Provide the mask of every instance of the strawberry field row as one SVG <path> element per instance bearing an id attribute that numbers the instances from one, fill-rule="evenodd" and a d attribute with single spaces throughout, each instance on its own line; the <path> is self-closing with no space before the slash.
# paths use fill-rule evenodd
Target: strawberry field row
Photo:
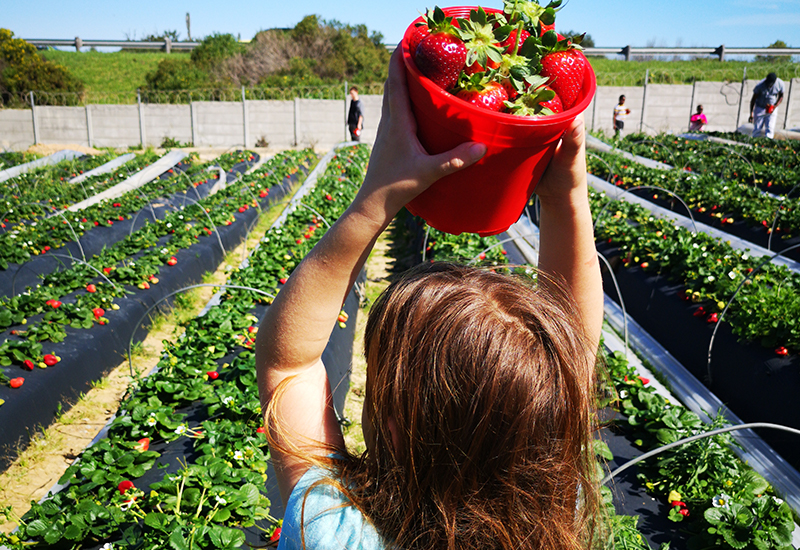
<path id="1" fill-rule="evenodd" d="M 680 543 L 692 548 L 736 549 L 749 547 L 762 548 L 790 549 L 794 527 L 792 509 L 776 495 L 765 479 L 736 457 L 731 449 L 733 442 L 729 434 L 718 434 L 662 452 L 639 465 L 638 484 L 659 500 L 662 513 L 666 509 L 669 520 L 681 524 Z M 639 376 L 620 353 L 606 355 L 605 363 L 618 400 L 610 403 L 618 414 L 614 424 L 643 453 L 688 437 L 707 433 L 724 425 L 723 417 L 718 417 L 710 424 L 704 424 L 697 415 L 655 391 L 647 379 Z M 611 500 L 611 490 L 606 497 Z"/>
<path id="2" fill-rule="evenodd" d="M 655 189 L 644 189 L 636 195 L 673 209 L 676 214 L 687 215 L 686 208 L 677 201 L 676 194 L 690 208 L 695 219 L 741 237 L 761 246 L 781 250 L 795 244 L 800 233 L 800 199 L 783 198 L 763 193 L 760 189 L 748 184 L 724 181 L 712 174 L 701 174 L 679 170 L 667 171 L 647 167 L 611 153 L 596 152 L 589 155 L 587 159 L 588 171 L 623 189 L 632 189 L 645 186 L 656 187 L 670 191 L 675 195 Z M 800 258 L 800 251 L 788 252 L 790 257 Z"/>
<path id="3" fill-rule="evenodd" d="M 186 191 L 217 178 L 216 173 L 211 169 L 218 164 L 228 170 L 237 165 L 238 171 L 244 171 L 255 157 L 248 151 L 238 151 L 233 153 L 227 153 L 210 162 L 198 163 L 195 156 L 183 161 L 176 168 L 167 170 L 162 176 L 134 190 L 129 191 L 121 196 L 89 206 L 77 213 L 69 212 L 62 216 L 52 216 L 47 219 L 36 217 L 20 220 L 0 236 L 0 269 L 9 269 L 9 263 L 22 264 L 35 257 L 58 249 L 96 227 L 108 227 L 131 218 L 136 212 L 149 205 L 152 201 L 180 191 Z M 144 154 L 141 159 L 134 159 L 110 176 L 105 176 L 112 186 L 130 176 L 129 169 L 143 169 L 154 160 L 152 154 Z M 196 191 L 189 197 L 193 200 L 202 198 L 200 192 Z M 77 255 L 82 248 L 74 247 L 69 251 Z"/>
<path id="4" fill-rule="evenodd" d="M 228 284 L 251 286 L 263 292 L 229 289 L 222 293 L 220 301 L 203 315 L 187 323 L 182 338 L 168 343 L 155 372 L 134 382 L 105 438 L 88 448 L 60 479 L 67 486 L 30 510 L 19 521 L 20 529 L 11 536 L 0 535 L 0 542 L 12 548 L 36 548 L 59 544 L 89 546 L 109 542 L 116 548 L 238 548 L 247 542 L 262 544 L 275 528 L 265 487 L 268 455 L 257 391 L 252 347 L 258 316 L 269 301 L 261 292 L 276 293 L 297 263 L 341 213 L 356 193 L 352 183 L 361 181 L 366 165 L 366 149 L 360 146 L 340 150 L 312 190 L 281 224 L 268 231 L 246 265 L 232 272 Z M 348 308 L 357 304 L 352 294 Z"/>
<path id="5" fill-rule="evenodd" d="M 723 145 L 707 141 L 688 140 L 677 136 L 663 134 L 654 137 L 641 134 L 631 134 L 615 145 L 620 149 L 681 168 L 685 168 L 695 172 L 714 174 L 730 182 L 752 185 L 775 192 L 787 193 L 800 182 L 798 171 L 800 160 L 796 150 L 787 145 L 772 147 L 744 147 Z"/>

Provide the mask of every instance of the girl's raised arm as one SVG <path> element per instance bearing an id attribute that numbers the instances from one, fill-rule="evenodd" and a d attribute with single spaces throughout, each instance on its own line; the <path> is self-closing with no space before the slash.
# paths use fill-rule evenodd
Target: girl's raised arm
<path id="1" fill-rule="evenodd" d="M 342 305 L 377 238 L 403 206 L 440 178 L 476 162 L 485 154 L 485 145 L 467 142 L 448 152 L 433 156 L 427 154 L 416 138 L 416 123 L 410 109 L 402 60 L 399 47 L 392 56 L 388 79 L 385 86 L 381 121 L 364 183 L 352 204 L 293 272 L 265 315 L 256 339 L 256 364 L 262 408 L 265 413 L 277 389 L 281 386 L 280 397 L 272 404 L 280 429 L 273 423 L 267 425 L 270 436 L 284 447 L 308 454 L 320 454 L 327 451 L 318 444 L 343 448 L 343 438 L 332 407 L 331 392 L 321 357 Z M 285 503 L 294 486 L 309 466 L 302 458 L 275 448 L 271 452 L 282 497 Z"/>
<path id="2" fill-rule="evenodd" d="M 555 279 L 564 282 L 568 291 L 577 304 L 579 314 L 592 350 L 596 350 L 600 338 L 603 314 L 603 295 L 601 278 L 594 238 L 593 225 L 588 199 L 585 146 L 585 126 L 581 114 L 566 132 L 543 179 L 535 189 L 541 203 L 539 269 Z"/>

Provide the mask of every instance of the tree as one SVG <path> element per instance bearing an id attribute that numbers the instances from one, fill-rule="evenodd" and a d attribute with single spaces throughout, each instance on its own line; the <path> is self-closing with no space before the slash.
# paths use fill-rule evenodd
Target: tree
<path id="1" fill-rule="evenodd" d="M 758 62 L 778 63 L 782 63 L 790 60 L 792 56 L 786 55 L 757 55 L 754 59 Z M 775 49 L 783 49 L 789 47 L 783 40 L 777 40 L 768 46 L 768 48 Z"/>
<path id="2" fill-rule="evenodd" d="M 591 48 L 595 47 L 595 43 L 593 39 L 590 34 L 586 33 L 583 38 L 581 45 L 585 48 Z M 559 33 L 566 37 L 570 37 L 582 34 L 584 34 L 570 30 L 563 32 L 559 30 Z"/>

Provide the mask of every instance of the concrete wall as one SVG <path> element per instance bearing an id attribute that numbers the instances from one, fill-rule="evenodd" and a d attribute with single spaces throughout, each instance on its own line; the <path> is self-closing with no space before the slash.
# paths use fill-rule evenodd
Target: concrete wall
<path id="1" fill-rule="evenodd" d="M 246 103 L 247 129 L 246 144 L 242 102 L 195 102 L 190 105 L 142 104 L 145 145 L 159 146 L 165 136 L 199 146 L 253 146 L 262 139 L 274 147 L 313 146 L 322 150 L 349 138 L 345 123 L 349 101 L 341 100 L 297 99 L 293 101 L 251 100 Z M 613 134 L 612 113 L 620 94 L 626 95 L 631 114 L 626 118 L 624 133 L 642 130 L 650 134 L 687 131 L 690 116 L 698 104 L 702 104 L 709 121 L 708 130 L 730 131 L 747 122 L 752 91 L 757 81 L 747 80 L 740 107 L 741 82 L 699 82 L 693 85 L 668 85 L 652 84 L 645 86 L 600 86 L 585 114 L 587 126 Z M 36 107 L 38 140 L 43 143 L 69 143 L 88 144 L 90 136 L 92 145 L 100 147 L 125 147 L 141 143 L 139 109 L 138 105 L 90 105 L 86 107 Z M 0 109 L 0 147 L 11 149 L 26 149 L 34 140 L 31 110 Z M 787 82 L 787 94 L 777 112 L 777 128 L 800 128 L 800 79 Z M 366 124 L 361 141 L 374 142 L 381 111 L 382 96 L 361 95 Z"/>

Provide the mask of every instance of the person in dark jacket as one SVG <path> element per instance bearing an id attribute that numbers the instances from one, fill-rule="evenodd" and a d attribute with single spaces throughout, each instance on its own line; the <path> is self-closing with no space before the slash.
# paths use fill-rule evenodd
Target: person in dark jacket
<path id="1" fill-rule="evenodd" d="M 352 141 L 360 141 L 361 133 L 363 129 L 363 122 L 364 120 L 361 101 L 360 101 L 357 86 L 350 87 L 349 93 L 351 98 L 347 122 Z"/>

